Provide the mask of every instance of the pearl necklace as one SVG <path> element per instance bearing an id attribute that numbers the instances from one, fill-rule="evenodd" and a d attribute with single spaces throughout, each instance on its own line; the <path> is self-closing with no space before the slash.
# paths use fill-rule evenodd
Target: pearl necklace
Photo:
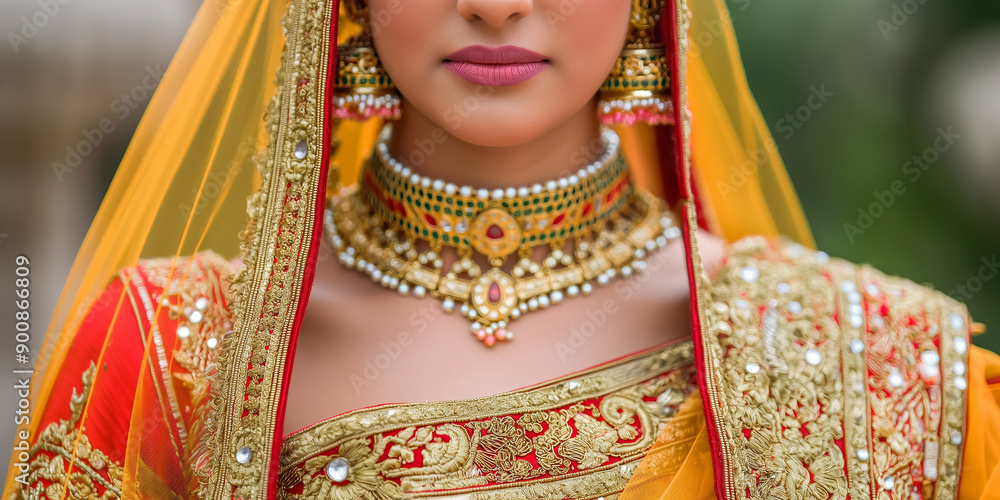
<path id="1" fill-rule="evenodd" d="M 342 265 L 367 273 L 372 280 L 403 295 L 437 297 L 448 314 L 457 309 L 470 321 L 472 334 L 487 346 L 514 338 L 508 323 L 527 313 L 562 302 L 565 298 L 591 294 L 594 284 L 605 285 L 617 276 L 627 277 L 645 270 L 645 255 L 680 236 L 681 232 L 659 198 L 633 188 L 617 136 L 609 127 L 601 130 L 605 150 L 598 160 L 570 175 L 534 185 L 490 190 L 452 184 L 419 175 L 389 154 L 387 145 L 392 125 L 386 125 L 361 174 L 359 185 L 330 198 L 323 225 Z M 454 249 L 457 258 L 446 271 L 442 254 L 444 247 Z M 540 246 L 547 247 L 548 254 L 537 263 L 533 251 Z M 478 254 L 490 264 L 484 269 L 475 258 Z M 572 251 L 564 251 L 567 242 L 572 242 Z"/>

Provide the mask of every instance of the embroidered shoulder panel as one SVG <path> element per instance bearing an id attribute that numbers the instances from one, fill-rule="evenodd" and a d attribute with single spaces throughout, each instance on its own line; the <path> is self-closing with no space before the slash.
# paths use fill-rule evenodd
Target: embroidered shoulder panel
<path id="1" fill-rule="evenodd" d="M 479 399 L 434 403 L 389 405 L 356 411 L 327 420 L 285 438 L 280 461 L 279 499 L 386 500 L 453 495 L 471 499 L 614 499 L 623 490 L 633 471 L 681 403 L 695 390 L 696 375 L 693 363 L 693 343 L 689 341 L 632 357 L 531 388 Z"/>
<path id="2" fill-rule="evenodd" d="M 153 373 L 160 405 L 169 409 L 172 416 L 171 442 L 185 462 L 184 467 L 200 478 L 207 476 L 207 463 L 210 457 L 207 447 L 206 424 L 211 402 L 210 380 L 216 368 L 215 361 L 225 336 L 232 332 L 234 321 L 233 314 L 228 308 L 230 302 L 227 277 L 232 271 L 230 263 L 215 252 L 202 252 L 191 258 L 145 260 L 140 264 L 145 280 L 133 275 L 133 284 L 137 291 L 136 312 L 150 328 L 151 343 L 149 368 Z"/>
<path id="3" fill-rule="evenodd" d="M 92 362 L 82 376 L 82 388 L 79 393 L 74 387 L 70 403 L 71 415 L 69 419 L 52 422 L 40 433 L 28 452 L 29 470 L 23 488 L 15 488 L 13 499 L 47 499 L 60 500 L 64 498 L 93 498 L 108 500 L 120 498 L 123 473 L 122 465 L 111 460 L 107 453 L 93 446 L 87 435 L 77 427 L 88 400 L 97 366 Z"/>
<path id="4" fill-rule="evenodd" d="M 725 492 L 719 498 L 734 499 L 946 499 L 956 499 L 965 430 L 967 356 L 970 320 L 965 307 L 940 292 L 790 243 L 753 237 L 732 245 L 712 283 L 703 339 L 707 413 L 714 423 Z"/>
<path id="5" fill-rule="evenodd" d="M 232 318 L 227 309 L 227 286 L 223 276 L 231 271 L 228 262 L 216 253 L 204 252 L 192 257 L 141 260 L 136 267 L 119 271 L 118 278 L 125 286 L 122 319 L 129 309 L 137 322 L 118 322 L 111 332 L 115 337 L 104 357 L 105 372 L 109 363 L 123 368 L 132 381 L 108 379 L 95 387 L 98 346 L 80 346 L 80 352 L 94 352 L 95 356 L 84 373 L 82 390 L 73 389 L 69 418 L 51 422 L 37 436 L 29 452 L 29 470 L 24 486 L 13 498 L 120 498 L 123 494 L 123 449 L 100 449 L 96 443 L 109 443 L 109 430 L 86 418 L 88 402 L 106 398 L 108 392 L 127 391 L 130 396 L 136 392 L 134 370 L 145 371 L 150 375 L 140 379 L 151 381 L 159 408 L 150 409 L 169 417 L 165 456 L 178 457 L 188 470 L 201 449 L 200 441 L 204 418 L 209 402 L 207 380 L 221 336 L 232 327 Z M 143 359 L 141 346 L 145 346 L 149 356 Z M 115 418 L 128 422 L 128 414 Z M 100 340 L 104 341 L 104 330 L 101 326 Z M 92 430 L 90 437 L 80 428 Z M 124 408 L 132 408 L 131 398 Z"/>
<path id="6" fill-rule="evenodd" d="M 152 322 L 153 312 L 158 305 L 167 313 L 161 319 L 163 330 L 169 329 L 177 341 L 172 356 L 175 366 L 171 366 L 171 376 L 183 385 L 194 407 L 204 401 L 208 391 L 208 374 L 212 367 L 215 355 L 222 339 L 233 328 L 233 314 L 227 309 L 229 304 L 227 275 L 231 273 L 230 264 L 222 257 L 212 252 L 203 252 L 193 258 L 171 259 L 152 259 L 143 261 L 142 268 L 148 281 L 155 291 L 151 291 L 148 304 L 145 297 L 140 297 L 147 321 Z M 190 410 L 186 414 L 190 418 Z"/>

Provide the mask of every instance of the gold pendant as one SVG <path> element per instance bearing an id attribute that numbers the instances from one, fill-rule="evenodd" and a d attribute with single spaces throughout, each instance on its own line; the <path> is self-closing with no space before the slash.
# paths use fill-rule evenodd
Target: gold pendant
<path id="1" fill-rule="evenodd" d="M 342 264 L 367 273 L 375 282 L 406 295 L 438 297 L 445 312 L 458 311 L 471 321 L 470 328 L 475 337 L 488 346 L 514 338 L 508 324 L 525 314 L 559 303 L 568 298 L 590 294 L 594 285 L 605 285 L 613 279 L 645 271 L 645 255 L 680 236 L 680 231 L 660 199 L 631 187 L 627 166 L 617 147 L 617 136 L 607 128 L 603 134 L 608 149 L 601 159 L 573 175 L 535 186 L 488 191 L 424 178 L 387 156 L 386 132 L 362 172 L 359 186 L 332 198 L 325 219 L 325 228 Z M 442 249 L 451 247 L 458 258 L 445 270 Z M 543 245 L 549 252 L 539 263 L 533 259 L 534 250 Z M 481 254 L 489 264 L 485 270 L 473 257 Z M 562 250 L 570 243 L 572 251 Z"/>

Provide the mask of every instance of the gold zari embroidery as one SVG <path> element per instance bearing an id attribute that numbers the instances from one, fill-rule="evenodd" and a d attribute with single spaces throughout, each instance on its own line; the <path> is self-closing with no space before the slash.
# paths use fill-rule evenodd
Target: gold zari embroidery
<path id="1" fill-rule="evenodd" d="M 392 405 L 358 411 L 327 420 L 286 438 L 282 451 L 279 497 L 298 498 L 386 500 L 463 493 L 477 499 L 612 498 L 621 492 L 638 463 L 676 409 L 694 388 L 693 345 L 687 341 L 536 387 L 475 400 L 436 403 Z M 345 479 L 326 469 L 339 463 L 347 470 Z"/>
<path id="2" fill-rule="evenodd" d="M 89 439 L 77 426 L 90 394 L 96 370 L 96 365 L 92 362 L 82 377 L 83 387 L 79 393 L 75 387 L 70 401 L 71 419 L 51 423 L 41 433 L 29 452 L 29 474 L 27 480 L 28 486 L 22 489 L 16 489 L 14 497 L 33 500 L 73 498 L 96 498 L 107 500 L 120 498 L 123 474 L 122 464 L 111 461 L 106 453 L 92 446 Z M 44 486 L 43 481 L 50 484 Z"/>
<path id="3" fill-rule="evenodd" d="M 316 222 L 316 199 L 322 193 L 321 166 L 326 157 L 323 138 L 326 127 L 336 128 L 324 111 L 327 79 L 335 3 L 312 0 L 292 0 L 282 24 L 287 37 L 276 82 L 277 90 L 267 114 L 269 138 L 266 154 L 256 156 L 254 160 L 262 179 L 262 188 L 248 200 L 249 223 L 241 243 L 241 256 L 244 266 L 232 279 L 231 291 L 236 322 L 232 336 L 223 339 L 217 362 L 218 372 L 210 378 L 214 394 L 207 432 L 210 461 L 199 474 L 207 476 L 198 493 L 213 500 L 266 498 L 275 438 L 278 407 L 293 320 L 300 303 L 308 251 Z"/>
<path id="4" fill-rule="evenodd" d="M 933 290 L 791 244 L 750 237 L 733 245 L 713 282 L 705 336 L 706 362 L 716 369 L 709 374 L 710 407 L 724 448 L 722 467 L 732 475 L 725 498 L 780 499 L 875 498 L 885 500 L 920 498 L 952 499 L 956 497 L 965 408 L 964 377 L 969 321 L 962 305 Z"/>
<path id="5" fill-rule="evenodd" d="M 212 252 L 203 252 L 192 258 L 174 259 L 151 259 L 144 261 L 142 267 L 150 284 L 163 290 L 160 296 L 142 297 L 144 301 L 158 299 L 157 303 L 144 304 L 148 311 L 148 320 L 153 323 L 155 314 L 151 311 L 156 308 L 164 308 L 168 319 L 177 322 L 175 333 L 176 339 L 168 374 L 179 386 L 176 391 L 184 393 L 184 405 L 177 417 L 189 431 L 190 438 L 184 443 L 184 457 L 191 464 L 205 464 L 209 457 L 206 445 L 209 439 L 205 431 L 206 419 L 210 404 L 209 377 L 213 373 L 221 340 L 233 327 L 232 313 L 227 309 L 228 283 L 222 278 L 230 271 L 229 263 L 221 256 Z M 194 473 L 204 477 L 206 471 L 197 465 L 192 468 Z M 159 322 L 154 327 L 154 343 L 159 339 Z"/>

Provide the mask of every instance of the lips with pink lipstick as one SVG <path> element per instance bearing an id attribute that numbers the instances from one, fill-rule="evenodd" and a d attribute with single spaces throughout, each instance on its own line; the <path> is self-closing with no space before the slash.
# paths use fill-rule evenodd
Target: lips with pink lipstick
<path id="1" fill-rule="evenodd" d="M 546 57 L 535 52 L 516 46 L 504 46 L 493 48 L 476 45 L 464 48 L 446 57 L 444 61 L 445 67 L 460 77 L 472 83 L 490 86 L 510 86 L 529 80 L 545 69 L 550 63 Z"/>

